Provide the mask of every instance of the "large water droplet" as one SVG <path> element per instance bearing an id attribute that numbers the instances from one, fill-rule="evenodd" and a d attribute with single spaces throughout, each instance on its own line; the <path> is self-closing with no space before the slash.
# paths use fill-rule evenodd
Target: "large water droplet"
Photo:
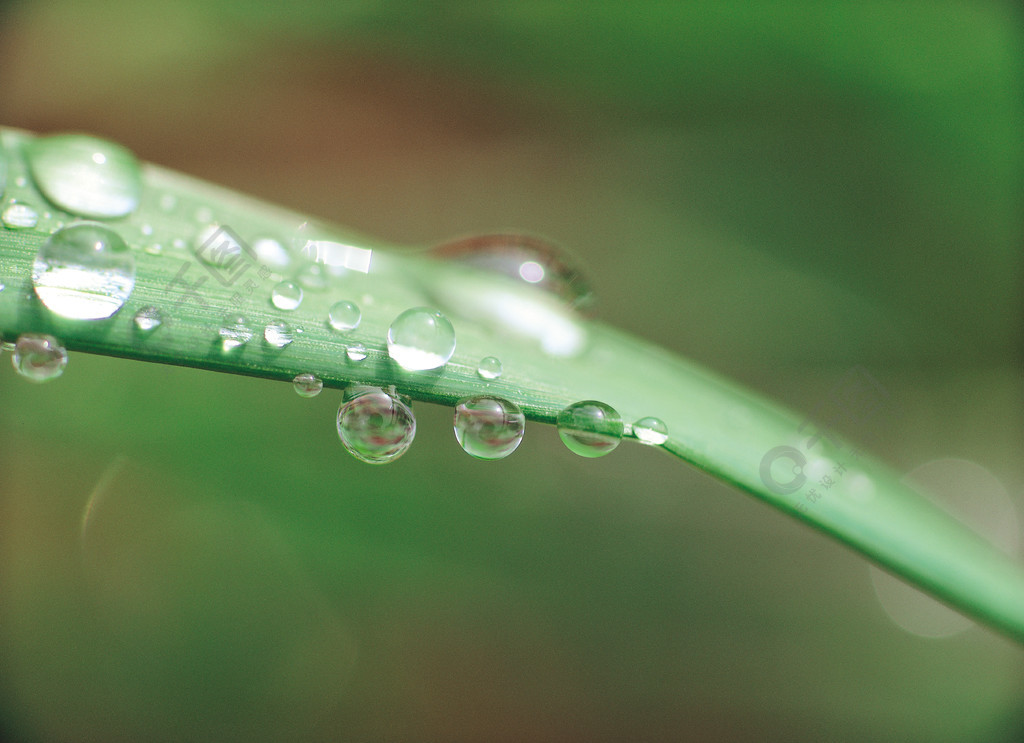
<path id="1" fill-rule="evenodd" d="M 296 309 L 301 305 L 303 297 L 303 291 L 301 287 L 289 281 L 282 281 L 273 287 L 271 297 L 272 304 L 279 309 L 287 311 L 292 311 Z"/>
<path id="2" fill-rule="evenodd" d="M 632 429 L 633 434 L 640 443 L 655 446 L 663 445 L 668 439 L 668 430 L 666 425 L 661 419 L 654 417 L 645 417 L 638 420 L 633 424 Z"/>
<path id="3" fill-rule="evenodd" d="M 305 398 L 311 398 L 317 396 L 323 390 L 323 381 L 311 373 L 302 373 L 294 377 L 293 382 L 293 388 L 298 395 Z"/>
<path id="4" fill-rule="evenodd" d="M 105 140 L 89 136 L 72 134 L 36 138 L 27 145 L 26 154 L 29 166 L 36 183 L 46 198 L 59 207 L 82 216 L 98 218 L 113 218 L 127 215 L 136 209 L 140 200 L 142 188 L 140 165 L 133 153 L 121 146 Z"/>
<path id="5" fill-rule="evenodd" d="M 356 329 L 359 325 L 361 321 L 361 312 L 358 306 L 351 301 L 344 300 L 334 303 L 329 310 L 329 323 L 332 329 L 341 332 L 347 332 Z"/>
<path id="6" fill-rule="evenodd" d="M 68 358 L 66 350 L 58 340 L 51 335 L 39 334 L 23 334 L 17 339 L 12 358 L 12 363 L 16 371 L 25 378 L 35 382 L 45 382 L 60 376 L 66 367 Z"/>
<path id="7" fill-rule="evenodd" d="M 458 261 L 485 270 L 495 272 L 534 286 L 556 296 L 575 309 L 587 309 L 592 302 L 592 293 L 588 283 L 565 256 L 564 250 L 545 240 L 532 236 L 517 234 L 489 234 L 461 239 L 437 246 L 430 251 L 436 257 Z"/>
<path id="8" fill-rule="evenodd" d="M 36 210 L 30 206 L 23 203 L 13 202 L 6 207 L 0 215 L 0 219 L 7 228 L 14 229 L 27 229 L 35 227 L 38 222 L 39 216 Z"/>
<path id="9" fill-rule="evenodd" d="M 557 416 L 557 427 L 560 437 L 567 448 L 578 455 L 591 458 L 603 456 L 614 450 L 620 443 L 624 430 L 623 422 L 616 410 L 606 404 L 598 401 L 590 400 L 575 403 L 563 409 Z"/>
<path id="10" fill-rule="evenodd" d="M 436 369 L 446 364 L 453 354 L 456 346 L 455 334 L 451 323 L 443 314 L 430 308 L 419 307 L 404 311 L 392 322 L 387 335 L 388 351 L 391 358 L 403 368 L 414 371 Z"/>
<path id="11" fill-rule="evenodd" d="M 360 387 L 346 390 L 345 400 L 339 409 L 337 419 L 337 428 L 340 439 L 350 454 L 362 461 L 373 464 L 381 464 L 393 461 L 406 452 L 414 439 L 416 427 L 414 415 L 408 405 L 397 397 L 389 394 L 378 388 Z"/>
<path id="12" fill-rule="evenodd" d="M 218 334 L 221 339 L 222 351 L 229 352 L 249 342 L 253 335 L 253 330 L 249 327 L 245 318 L 238 315 L 229 315 L 224 321 L 222 327 L 218 330 Z"/>
<path id="13" fill-rule="evenodd" d="M 458 401 L 454 415 L 454 429 L 457 440 L 464 450 L 473 457 L 488 460 L 500 459 L 509 456 L 519 445 L 525 432 L 525 417 L 519 407 L 510 401 L 500 398 L 485 396 L 477 396 Z"/>
<path id="14" fill-rule="evenodd" d="M 496 357 L 490 356 L 484 358 L 479 362 L 477 370 L 478 375 L 483 379 L 492 380 L 497 379 L 502 375 L 503 369 L 502 362 Z"/>
<path id="15" fill-rule="evenodd" d="M 139 310 L 134 316 L 133 321 L 135 326 L 140 332 L 145 333 L 151 332 L 160 326 L 163 321 L 162 315 L 157 307 L 153 306 L 148 306 Z"/>
<path id="16" fill-rule="evenodd" d="M 293 342 L 294 338 L 294 330 L 287 323 L 279 322 L 274 322 L 266 325 L 264 329 L 264 339 L 267 344 L 275 348 L 284 348 Z"/>
<path id="17" fill-rule="evenodd" d="M 108 318 L 119 310 L 131 294 L 135 281 L 135 261 L 125 242 L 117 233 L 98 223 L 84 222 L 71 225 L 53 233 L 40 249 L 33 266 L 32 279 L 36 294 L 48 309 L 58 315 L 72 319 L 94 320 Z"/>

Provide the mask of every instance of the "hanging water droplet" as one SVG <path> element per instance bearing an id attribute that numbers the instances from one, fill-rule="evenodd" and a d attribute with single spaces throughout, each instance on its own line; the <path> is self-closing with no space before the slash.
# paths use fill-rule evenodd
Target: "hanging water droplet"
<path id="1" fill-rule="evenodd" d="M 589 400 L 574 403 L 563 409 L 557 416 L 557 427 L 560 437 L 567 448 L 578 455 L 591 458 L 603 456 L 611 452 L 620 444 L 624 431 L 624 426 L 620 416 L 613 408 L 599 401 Z"/>
<path id="2" fill-rule="evenodd" d="M 264 329 L 264 339 L 267 344 L 275 348 L 284 348 L 294 341 L 294 331 L 287 323 L 281 322 L 274 322 L 266 325 Z"/>
<path id="3" fill-rule="evenodd" d="M 163 321 L 162 315 L 156 306 L 148 306 L 139 310 L 134 316 L 133 321 L 136 328 L 143 333 L 148 333 L 159 327 Z"/>
<path id="4" fill-rule="evenodd" d="M 58 340 L 51 335 L 39 334 L 23 334 L 18 338 L 13 350 L 12 363 L 16 371 L 22 376 L 34 382 L 45 382 L 60 376 L 66 367 L 68 358 L 66 350 Z"/>
<path id="5" fill-rule="evenodd" d="M 134 211 L 139 204 L 142 188 L 140 165 L 134 154 L 120 145 L 95 137 L 74 134 L 39 137 L 30 142 L 25 149 L 27 160 L 36 184 L 47 199 L 60 208 L 83 216 L 97 218 L 112 218 L 124 216 Z"/>
<path id="6" fill-rule="evenodd" d="M 361 321 L 361 312 L 358 306 L 351 301 L 343 300 L 335 303 L 330 307 L 328 320 L 331 328 L 340 332 L 346 332 L 351 331 L 357 328 Z"/>
<path id="7" fill-rule="evenodd" d="M 478 365 L 477 372 L 480 377 L 484 379 L 491 380 L 497 379 L 502 375 L 503 369 L 501 361 L 497 357 L 490 356 L 481 359 Z"/>
<path id="8" fill-rule="evenodd" d="M 415 418 L 409 406 L 396 396 L 389 394 L 378 388 L 366 387 L 356 387 L 345 391 L 345 400 L 339 409 L 337 417 L 337 430 L 343 444 L 350 454 L 361 461 L 373 464 L 381 464 L 393 461 L 406 452 L 413 441 L 416 429 Z"/>
<path id="9" fill-rule="evenodd" d="M 283 245 L 276 239 L 269 237 L 263 237 L 256 240 L 252 246 L 259 261 L 268 267 L 278 272 L 282 272 L 289 268 L 291 264 L 291 257 Z"/>
<path id="10" fill-rule="evenodd" d="M 668 430 L 666 425 L 661 419 L 654 417 L 645 417 L 636 421 L 632 427 L 633 434 L 637 439 L 641 443 L 654 446 L 663 445 L 668 439 Z"/>
<path id="11" fill-rule="evenodd" d="M 574 268 L 566 257 L 564 250 L 545 240 L 532 236 L 516 234 L 490 234 L 461 239 L 437 246 L 431 250 L 433 256 L 453 260 L 485 270 L 495 272 L 537 287 L 558 297 L 575 309 L 587 309 L 592 302 L 592 293 L 588 283 L 579 271 Z"/>
<path id="12" fill-rule="evenodd" d="M 311 398 L 316 396 L 323 390 L 323 381 L 311 373 L 302 373 L 294 377 L 293 382 L 293 388 L 298 395 L 305 398 Z"/>
<path id="13" fill-rule="evenodd" d="M 467 453 L 476 458 L 488 460 L 500 459 L 509 456 L 519 445 L 525 432 L 525 417 L 519 407 L 510 401 L 501 398 L 485 396 L 476 396 L 458 401 L 454 415 L 454 428 L 457 441 Z"/>
<path id="14" fill-rule="evenodd" d="M 0 217 L 6 227 L 12 229 L 27 229 L 36 227 L 38 222 L 39 216 L 36 210 L 30 206 L 24 203 L 12 202 L 3 211 Z"/>
<path id="15" fill-rule="evenodd" d="M 412 371 L 429 370 L 441 367 L 452 357 L 456 346 L 455 334 L 451 323 L 441 312 L 425 307 L 419 307 L 404 311 L 392 322 L 387 335 L 388 351 L 391 358 L 403 368 Z"/>
<path id="16" fill-rule="evenodd" d="M 83 221 L 61 229 L 51 235 L 41 248 L 33 265 L 32 279 L 35 292 L 44 305 L 55 314 L 72 319 L 91 320 L 109 318 L 121 308 L 133 290 L 136 270 L 134 258 L 123 239 L 104 225 Z"/>
<path id="17" fill-rule="evenodd" d="M 346 349 L 346 355 L 349 360 L 355 362 L 360 362 L 366 359 L 368 354 L 367 350 L 363 344 L 359 343 L 349 345 Z"/>
<path id="18" fill-rule="evenodd" d="M 273 305 L 279 309 L 287 311 L 292 311 L 298 308 L 301 304 L 303 297 L 303 291 L 301 287 L 289 281 L 283 281 L 275 285 L 272 290 L 271 299 Z"/>
<path id="19" fill-rule="evenodd" d="M 222 351 L 229 352 L 249 342 L 253 336 L 253 332 L 244 317 L 237 315 L 229 315 L 224 321 L 222 327 L 218 330 L 218 334 L 221 339 Z"/>

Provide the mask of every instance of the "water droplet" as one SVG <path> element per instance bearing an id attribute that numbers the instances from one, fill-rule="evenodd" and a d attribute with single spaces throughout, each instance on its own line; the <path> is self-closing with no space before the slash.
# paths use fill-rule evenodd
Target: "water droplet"
<path id="1" fill-rule="evenodd" d="M 39 216 L 35 209 L 25 203 L 12 202 L 3 211 L 0 217 L 7 228 L 14 229 L 25 229 L 34 228 L 38 222 Z"/>
<path id="2" fill-rule="evenodd" d="M 46 198 L 58 207 L 83 216 L 97 218 L 113 218 L 127 215 L 136 209 L 140 200 L 142 188 L 140 165 L 133 153 L 121 146 L 99 138 L 83 135 L 57 135 L 37 138 L 26 146 L 27 160 L 36 183 Z"/>
<path id="3" fill-rule="evenodd" d="M 141 225 L 140 230 L 140 234 L 144 236 L 152 236 L 154 229 L 149 223 Z"/>
<path id="4" fill-rule="evenodd" d="M 592 400 L 588 400 L 575 403 L 563 409 L 557 416 L 557 427 L 560 437 L 567 448 L 578 455 L 591 458 L 603 456 L 611 452 L 620 444 L 624 431 L 624 425 L 617 411 L 604 403 Z"/>
<path id="5" fill-rule="evenodd" d="M 17 339 L 12 360 L 15 370 L 22 376 L 34 382 L 45 382 L 60 376 L 67 365 L 67 352 L 60 342 L 51 335 L 39 334 L 24 334 Z"/>
<path id="6" fill-rule="evenodd" d="M 633 434 L 637 439 L 641 443 L 654 446 L 663 445 L 668 439 L 668 430 L 666 425 L 661 419 L 654 417 L 645 417 L 636 421 L 632 427 Z"/>
<path id="7" fill-rule="evenodd" d="M 287 311 L 291 311 L 297 309 L 301 304 L 303 297 L 303 291 L 301 287 L 289 281 L 283 281 L 274 286 L 271 296 L 272 304 L 279 309 Z"/>
<path id="8" fill-rule="evenodd" d="M 294 377 L 293 382 L 293 387 L 298 395 L 305 398 L 311 398 L 316 396 L 323 390 L 323 381 L 311 373 L 302 373 Z"/>
<path id="9" fill-rule="evenodd" d="M 500 398 L 485 396 L 477 396 L 458 401 L 454 415 L 454 427 L 456 438 L 464 450 L 473 457 L 489 460 L 499 459 L 509 456 L 519 445 L 525 432 L 525 417 L 519 407 L 510 401 Z"/>
<path id="10" fill-rule="evenodd" d="M 162 255 L 163 251 L 163 246 L 159 243 L 151 243 L 146 245 L 143 249 L 145 253 L 156 256 Z"/>
<path id="11" fill-rule="evenodd" d="M 123 239 L 104 225 L 83 221 L 61 229 L 51 235 L 41 248 L 34 262 L 32 276 L 35 292 L 44 305 L 55 314 L 72 319 L 92 320 L 108 318 L 121 308 L 132 292 L 135 281 L 135 260 Z"/>
<path id="12" fill-rule="evenodd" d="M 345 332 L 353 330 L 357 328 L 361 321 L 361 312 L 358 306 L 352 302 L 345 300 L 334 303 L 329 310 L 329 323 L 331 328 L 340 332 Z"/>
<path id="13" fill-rule="evenodd" d="M 502 375 L 503 369 L 501 361 L 497 357 L 490 356 L 482 359 L 478 365 L 477 372 L 480 377 L 489 380 L 497 379 Z"/>
<path id="14" fill-rule="evenodd" d="M 243 257 L 243 247 L 240 239 L 229 228 L 214 223 L 206 226 L 200 230 L 192 246 L 194 254 L 202 262 L 214 268 L 220 269 L 220 272 L 226 274 L 225 278 L 230 278 L 241 264 Z"/>
<path id="15" fill-rule="evenodd" d="M 321 291 L 327 288 L 328 283 L 327 276 L 322 265 L 315 263 L 311 263 L 304 265 L 295 278 L 301 286 L 310 291 Z"/>
<path id="16" fill-rule="evenodd" d="M 25 176 L 19 174 L 14 180 L 15 185 L 20 188 L 23 188 L 27 186 L 27 180 Z"/>
<path id="17" fill-rule="evenodd" d="M 346 400 L 339 408 L 337 419 L 337 430 L 342 443 L 352 456 L 362 461 L 373 464 L 382 464 L 395 460 L 407 451 L 413 440 L 416 429 L 415 419 L 410 407 L 396 396 L 389 394 L 378 388 L 366 387 L 356 387 L 345 391 Z"/>
<path id="18" fill-rule="evenodd" d="M 360 362 L 366 359 L 368 354 L 367 350 L 363 344 L 359 343 L 349 345 L 346 349 L 346 355 L 349 360 L 355 362 Z"/>
<path id="19" fill-rule="evenodd" d="M 404 311 L 392 322 L 387 335 L 388 351 L 391 358 L 403 368 L 414 371 L 436 369 L 446 364 L 453 354 L 456 346 L 456 340 L 454 330 L 450 322 L 442 313 L 429 308 L 419 307 Z"/>
<path id="20" fill-rule="evenodd" d="M 252 246 L 259 261 L 263 264 L 270 268 L 280 272 L 288 269 L 291 264 L 291 257 L 282 244 L 278 240 L 268 237 L 264 237 L 256 240 Z"/>
<path id="21" fill-rule="evenodd" d="M 294 341 L 294 331 L 288 324 L 281 322 L 274 322 L 266 325 L 264 329 L 264 339 L 267 344 L 276 348 L 284 348 Z"/>
<path id="22" fill-rule="evenodd" d="M 156 306 L 148 306 L 139 310 L 134 316 L 133 321 L 136 328 L 143 333 L 148 333 L 159 327 L 163 321 L 162 315 Z"/>
<path id="23" fill-rule="evenodd" d="M 229 352 L 249 342 L 253 336 L 253 332 L 244 317 L 237 315 L 231 315 L 225 318 L 224 323 L 218 332 L 224 352 Z"/>
<path id="24" fill-rule="evenodd" d="M 564 250 L 545 240 L 532 236 L 516 234 L 491 234 L 466 238 L 442 244 L 430 250 L 433 256 L 454 260 L 485 270 L 495 272 L 534 286 L 556 296 L 575 309 L 585 309 L 592 304 L 592 294 L 589 285 L 580 272 L 573 267 Z"/>

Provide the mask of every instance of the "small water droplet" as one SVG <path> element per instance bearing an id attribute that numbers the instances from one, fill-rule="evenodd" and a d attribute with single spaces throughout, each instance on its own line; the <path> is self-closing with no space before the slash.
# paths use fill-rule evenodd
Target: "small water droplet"
<path id="1" fill-rule="evenodd" d="M 378 388 L 366 387 L 356 387 L 345 391 L 345 400 L 339 409 L 337 417 L 337 428 L 340 439 L 350 454 L 361 461 L 373 464 L 381 464 L 393 461 L 406 452 L 414 439 L 416 428 L 415 418 L 409 406 L 396 396 L 389 394 Z"/>
<path id="2" fill-rule="evenodd" d="M 444 366 L 453 355 L 456 345 L 455 333 L 451 323 L 442 313 L 427 307 L 418 307 L 404 311 L 392 322 L 387 335 L 388 351 L 391 358 L 404 369 L 414 371 L 435 369 Z"/>
<path id="3" fill-rule="evenodd" d="M 633 434 L 640 443 L 655 446 L 663 445 L 668 439 L 668 430 L 666 425 L 661 419 L 654 417 L 645 417 L 636 421 L 632 427 Z"/>
<path id="4" fill-rule="evenodd" d="M 66 350 L 58 340 L 51 335 L 39 334 L 24 334 L 19 337 L 13 350 L 12 363 L 16 371 L 25 378 L 35 382 L 45 382 L 60 376 L 66 367 L 68 358 Z"/>
<path id="5" fill-rule="evenodd" d="M 174 194 L 166 193 L 161 195 L 158 201 L 158 205 L 161 210 L 168 213 L 173 211 L 177 205 L 177 198 Z"/>
<path id="6" fill-rule="evenodd" d="M 149 223 L 141 225 L 140 230 L 140 234 L 144 236 L 152 236 L 154 229 Z"/>
<path id="7" fill-rule="evenodd" d="M 15 178 L 14 182 L 17 187 L 22 188 L 27 187 L 27 179 L 24 175 L 20 175 Z"/>
<path id="8" fill-rule="evenodd" d="M 151 243 L 146 245 L 143 249 L 145 253 L 156 256 L 162 255 L 163 251 L 163 246 L 159 243 Z"/>
<path id="9" fill-rule="evenodd" d="M 266 325 L 264 329 L 264 339 L 267 344 L 275 348 L 284 348 L 294 341 L 294 331 L 287 323 L 281 322 L 274 322 Z"/>
<path id="10" fill-rule="evenodd" d="M 139 310 L 134 316 L 133 321 L 136 328 L 143 333 L 148 333 L 159 327 L 163 321 L 162 315 L 156 306 L 148 306 Z"/>
<path id="11" fill-rule="evenodd" d="M 357 328 L 361 321 L 361 312 L 358 306 L 351 301 L 344 300 L 334 303 L 329 310 L 329 324 L 332 329 L 341 332 L 346 332 L 351 331 Z"/>
<path id="12" fill-rule="evenodd" d="M 291 264 L 291 257 L 280 241 L 270 237 L 263 237 L 256 239 L 252 246 L 259 261 L 263 264 L 270 268 L 281 272 L 289 268 Z"/>
<path id="13" fill-rule="evenodd" d="M 83 216 L 97 218 L 112 218 L 124 216 L 134 211 L 139 204 L 142 188 L 140 165 L 133 153 L 118 144 L 94 137 L 74 134 L 39 137 L 30 142 L 25 149 L 28 163 L 36 183 L 46 198 L 58 207 Z"/>
<path id="14" fill-rule="evenodd" d="M 192 249 L 198 260 L 226 274 L 225 278 L 229 278 L 240 265 L 239 261 L 243 259 L 243 247 L 240 239 L 228 228 L 212 222 L 201 229 L 192 245 Z"/>
<path id="15" fill-rule="evenodd" d="M 253 332 L 244 317 L 237 315 L 230 315 L 226 317 L 222 326 L 217 333 L 221 339 L 222 351 L 229 352 L 249 342 L 253 336 Z"/>
<path id="16" fill-rule="evenodd" d="M 490 460 L 501 459 L 511 454 L 521 444 L 525 429 L 525 417 L 519 407 L 510 401 L 501 398 L 485 396 L 476 396 L 458 401 L 454 415 L 454 428 L 457 441 L 467 453 L 476 458 Z"/>
<path id="17" fill-rule="evenodd" d="M 497 357 L 490 356 L 481 359 L 478 365 L 477 372 L 480 377 L 484 379 L 491 380 L 497 379 L 502 375 L 503 369 L 501 361 Z"/>
<path id="18" fill-rule="evenodd" d="M 298 308 L 301 304 L 303 297 L 303 291 L 301 287 L 289 281 L 283 281 L 275 285 L 272 290 L 271 299 L 273 305 L 279 309 L 287 311 L 292 311 Z"/>
<path id="19" fill-rule="evenodd" d="M 25 229 L 34 228 L 38 222 L 39 216 L 36 210 L 30 206 L 24 203 L 12 202 L 3 211 L 0 217 L 7 228 L 14 229 Z"/>
<path id="20" fill-rule="evenodd" d="M 367 350 L 363 344 L 359 343 L 349 345 L 346 349 L 346 355 L 349 360 L 355 362 L 360 362 L 366 359 L 368 354 Z"/>
<path id="21" fill-rule="evenodd" d="M 620 444 L 624 431 L 624 426 L 620 416 L 613 408 L 599 401 L 589 400 L 574 403 L 563 409 L 557 416 L 557 427 L 560 437 L 567 448 L 578 455 L 591 458 L 603 456 L 611 452 Z"/>
<path id="22" fill-rule="evenodd" d="M 294 377 L 293 382 L 293 387 L 298 395 L 305 398 L 311 398 L 317 396 L 323 390 L 323 381 L 311 373 L 302 373 Z"/>
<path id="23" fill-rule="evenodd" d="M 132 292 L 135 281 L 135 260 L 123 239 L 104 225 L 90 222 L 80 222 L 54 232 L 40 249 L 33 265 L 32 279 L 35 292 L 44 305 L 55 314 L 71 319 L 92 320 L 108 318 L 121 308 Z"/>

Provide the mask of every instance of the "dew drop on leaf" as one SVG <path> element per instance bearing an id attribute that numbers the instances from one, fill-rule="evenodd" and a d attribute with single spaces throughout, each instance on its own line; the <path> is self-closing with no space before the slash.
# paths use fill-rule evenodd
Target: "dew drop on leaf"
<path id="1" fill-rule="evenodd" d="M 259 262 L 274 270 L 280 272 L 288 269 L 291 264 L 291 257 L 280 241 L 270 237 L 263 237 L 255 240 L 252 247 Z"/>
<path id="2" fill-rule="evenodd" d="M 358 387 L 345 390 L 345 400 L 339 408 L 337 418 L 337 430 L 343 445 L 350 454 L 361 461 L 373 464 L 384 464 L 395 460 L 407 451 L 415 437 L 416 423 L 411 408 L 401 399 L 378 388 L 368 387 Z"/>
<path id="3" fill-rule="evenodd" d="M 418 307 L 403 311 L 392 323 L 387 334 L 388 351 L 391 358 L 403 368 L 411 371 L 430 370 L 444 366 L 453 355 L 456 345 L 455 331 L 451 323 L 442 313 L 430 308 Z"/>
<path id="4" fill-rule="evenodd" d="M 503 369 L 502 363 L 497 357 L 489 356 L 480 360 L 477 370 L 478 375 L 483 379 L 492 380 L 498 379 L 502 375 Z"/>
<path id="5" fill-rule="evenodd" d="M 264 329 L 264 339 L 267 344 L 275 348 L 284 348 L 293 342 L 294 338 L 294 330 L 287 323 L 281 322 L 274 322 L 266 325 Z"/>
<path id="6" fill-rule="evenodd" d="M 136 271 L 135 260 L 123 239 L 106 226 L 92 222 L 79 222 L 54 232 L 42 246 L 33 263 L 32 280 L 36 295 L 50 311 L 62 317 L 81 320 L 95 320 L 109 318 L 122 307 L 134 288 Z"/>
<path id="7" fill-rule="evenodd" d="M 36 227 L 39 217 L 38 213 L 33 207 L 24 203 L 14 202 L 5 207 L 0 217 L 5 227 L 12 229 L 27 229 Z"/>
<path id="8" fill-rule="evenodd" d="M 58 207 L 85 217 L 109 219 L 128 215 L 138 207 L 142 190 L 140 165 L 133 153 L 118 144 L 91 136 L 72 134 L 37 137 L 28 143 L 25 149 L 28 164 L 36 184 L 45 197 Z"/>
<path id="9" fill-rule="evenodd" d="M 618 413 L 611 407 L 599 401 L 589 400 L 574 403 L 566 407 L 558 414 L 556 423 L 559 436 L 569 450 L 581 456 L 592 458 L 603 456 L 611 452 L 620 444 L 624 431 L 624 424 Z"/>
<path id="10" fill-rule="evenodd" d="M 311 373 L 302 373 L 294 377 L 293 382 L 293 387 L 295 391 L 300 397 L 307 398 L 311 398 L 317 396 L 323 390 L 323 381 Z"/>
<path id="11" fill-rule="evenodd" d="M 39 334 L 23 334 L 18 338 L 13 350 L 12 363 L 16 371 L 22 376 L 34 382 L 45 382 L 60 376 L 66 367 L 68 358 L 66 350 L 60 342 L 51 335 Z"/>
<path id="12" fill-rule="evenodd" d="M 486 396 L 476 396 L 461 400 L 456 404 L 454 416 L 454 430 L 457 441 L 467 453 L 478 459 L 493 460 L 506 457 L 516 450 L 523 438 L 525 429 L 525 417 L 519 407 L 510 401 L 501 398 Z"/>
<path id="13" fill-rule="evenodd" d="M 361 321 L 361 312 L 358 306 L 350 301 L 342 300 L 335 303 L 330 307 L 328 320 L 331 328 L 336 331 L 343 332 L 347 332 L 356 329 L 359 325 Z"/>
<path id="14" fill-rule="evenodd" d="M 633 434 L 639 442 L 647 445 L 656 446 L 664 444 L 668 439 L 668 430 L 666 425 L 661 419 L 654 417 L 645 417 L 638 420 L 633 424 L 632 429 Z"/>
<path id="15" fill-rule="evenodd" d="M 134 325 L 141 333 L 150 333 L 161 325 L 163 321 L 162 315 L 157 307 L 153 306 L 148 306 L 141 309 L 134 315 L 133 320 Z"/>
<path id="16" fill-rule="evenodd" d="M 301 287 L 294 283 L 289 281 L 282 281 L 273 287 L 271 295 L 271 301 L 273 305 L 279 309 L 286 311 L 292 311 L 297 309 L 301 305 L 303 297 L 303 291 Z"/>
<path id="17" fill-rule="evenodd" d="M 229 315 L 225 320 L 218 332 L 221 342 L 222 349 L 225 353 L 230 352 L 239 347 L 244 345 L 250 341 L 253 336 L 253 331 L 248 325 L 247 321 L 243 316 L 237 315 Z"/>
<path id="18" fill-rule="evenodd" d="M 360 362 L 366 359 L 368 354 L 364 345 L 360 343 L 350 344 L 346 349 L 346 357 L 353 362 Z"/>

